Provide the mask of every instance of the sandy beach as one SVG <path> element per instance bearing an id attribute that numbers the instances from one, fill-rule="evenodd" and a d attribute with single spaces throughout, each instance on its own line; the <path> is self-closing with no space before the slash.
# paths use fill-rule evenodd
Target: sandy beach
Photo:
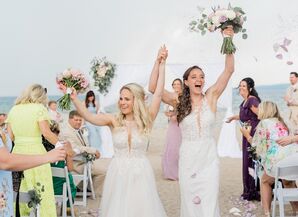
<path id="1" fill-rule="evenodd" d="M 250 217 L 260 217 L 264 216 L 262 210 L 260 202 L 249 202 L 241 200 L 240 196 L 242 192 L 242 159 L 230 158 L 224 157 L 226 158 L 220 158 L 220 194 L 219 201 L 221 217 L 228 217 L 237 216 L 228 212 L 233 208 L 237 208 L 241 211 L 238 216 Z M 156 181 L 159 194 L 166 211 L 168 217 L 180 217 L 180 203 L 179 186 L 178 182 L 174 181 L 165 180 L 162 176 L 161 159 L 164 147 L 167 127 L 167 122 L 162 113 L 160 113 L 156 121 L 151 135 L 149 148 L 147 154 L 155 173 Z M 95 200 L 88 199 L 88 203 L 87 208 L 79 207 L 79 212 L 81 217 L 88 217 L 92 216 L 96 217 L 99 215 L 95 212 L 98 211 L 100 197 Z M 219 111 L 217 114 L 217 119 L 216 128 L 214 132 L 216 137 L 218 137 L 221 127 L 222 120 L 224 116 L 224 111 Z M 289 205 L 285 209 L 289 212 L 291 209 Z M 240 133 L 236 136 L 240 139 Z"/>
<path id="2" fill-rule="evenodd" d="M 151 163 L 155 173 L 156 181 L 160 197 L 167 213 L 168 217 L 179 217 L 180 213 L 180 201 L 179 186 L 178 182 L 174 181 L 165 180 L 162 176 L 161 159 L 164 147 L 167 127 L 166 119 L 161 113 L 155 122 L 155 124 L 151 136 L 148 152 L 148 157 Z M 238 208 L 242 211 L 241 216 L 244 216 L 245 206 L 243 201 L 239 200 L 242 190 L 241 159 L 221 158 L 220 163 L 221 174 L 220 179 L 220 196 L 219 200 L 221 213 L 222 217 L 233 216 L 235 215 L 229 214 L 229 210 L 234 207 Z M 95 211 L 98 210 L 100 198 L 96 200 L 89 199 L 87 209 L 83 207 L 80 207 L 79 212 L 81 217 L 93 216 L 97 216 Z M 220 124 L 224 114 L 220 111 L 217 115 L 218 122 L 216 126 L 215 135 L 218 136 L 220 131 Z M 260 203 L 256 201 L 255 208 L 250 213 L 256 216 L 262 216 L 261 213 Z"/>
<path id="3" fill-rule="evenodd" d="M 158 190 L 163 204 L 169 217 L 179 217 L 180 212 L 179 185 L 177 181 L 172 181 L 164 180 L 162 176 L 161 160 L 163 149 L 163 145 L 165 140 L 165 136 L 166 128 L 155 128 L 152 133 L 151 141 L 148 152 L 148 157 L 151 163 L 155 173 L 156 181 Z M 220 177 L 220 197 L 219 199 L 221 214 L 222 217 L 233 216 L 235 215 L 229 214 L 229 210 L 234 207 L 239 208 L 242 212 L 241 217 L 245 210 L 245 206 L 240 200 L 238 201 L 240 195 L 242 190 L 241 159 L 221 158 L 220 161 L 221 176 Z M 89 215 L 86 210 L 82 211 L 80 216 L 97 216 L 91 214 L 93 209 L 94 210 L 98 209 L 98 202 L 88 199 L 88 207 Z M 262 216 L 261 213 L 260 202 L 255 202 L 256 208 L 251 213 L 257 216 Z"/>

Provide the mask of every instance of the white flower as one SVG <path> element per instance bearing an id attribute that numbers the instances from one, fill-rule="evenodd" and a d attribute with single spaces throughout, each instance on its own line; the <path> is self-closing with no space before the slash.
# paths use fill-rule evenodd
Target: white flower
<path id="1" fill-rule="evenodd" d="M 210 32 L 214 32 L 216 28 L 215 25 L 211 25 L 210 23 L 207 24 L 207 28 Z"/>
<path id="2" fill-rule="evenodd" d="M 97 70 L 96 74 L 97 73 L 99 77 L 104 77 L 107 71 L 107 70 L 106 66 L 103 66 L 99 65 L 96 70 Z"/>
<path id="3" fill-rule="evenodd" d="M 71 71 L 67 69 L 68 70 L 64 70 L 62 74 L 63 77 L 66 78 L 70 78 L 72 76 Z"/>
<path id="4" fill-rule="evenodd" d="M 219 9 L 215 11 L 215 15 L 219 17 L 222 16 L 226 15 L 226 10 L 224 9 Z"/>
<path id="5" fill-rule="evenodd" d="M 215 26 L 219 26 L 220 24 L 220 17 L 216 15 L 217 16 L 213 16 L 212 18 L 212 22 Z"/>
<path id="6" fill-rule="evenodd" d="M 230 20 L 231 20 L 235 19 L 236 15 L 236 13 L 232 10 L 227 10 L 226 13 L 226 17 Z"/>

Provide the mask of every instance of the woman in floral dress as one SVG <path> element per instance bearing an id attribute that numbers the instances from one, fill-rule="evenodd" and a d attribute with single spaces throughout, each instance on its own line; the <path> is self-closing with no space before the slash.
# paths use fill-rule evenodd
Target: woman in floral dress
<path id="1" fill-rule="evenodd" d="M 270 216 L 270 209 L 272 198 L 272 190 L 271 186 L 274 182 L 274 177 L 275 173 L 276 165 L 279 161 L 297 152 L 298 152 L 298 144 L 294 143 L 284 146 L 279 145 L 276 141 L 283 137 L 288 136 L 289 130 L 280 115 L 276 104 L 272 102 L 267 101 L 263 102 L 259 105 L 258 117 L 260 121 L 256 129 L 256 131 L 253 137 L 250 134 L 250 128 L 242 128 L 241 130 L 243 134 L 247 141 L 251 143 L 252 147 L 256 147 L 256 153 L 259 158 L 261 163 L 261 167 L 258 172 L 259 176 L 261 179 L 261 193 L 262 205 L 266 216 Z M 293 187 L 293 183 L 289 182 L 283 181 L 285 187 Z"/>

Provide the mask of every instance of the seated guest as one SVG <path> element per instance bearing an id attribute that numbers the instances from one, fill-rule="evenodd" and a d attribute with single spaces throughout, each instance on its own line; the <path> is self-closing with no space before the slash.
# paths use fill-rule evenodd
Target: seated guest
<path id="1" fill-rule="evenodd" d="M 256 153 L 261 163 L 261 167 L 258 172 L 261 180 L 261 199 L 263 208 L 266 216 L 270 216 L 270 210 L 272 198 L 272 187 L 271 187 L 274 182 L 274 180 L 276 165 L 279 161 L 292 154 L 298 152 L 298 144 L 294 143 L 283 146 L 279 145 L 276 141 L 281 138 L 289 135 L 289 130 L 280 115 L 276 104 L 272 102 L 266 101 L 268 102 L 262 102 L 259 106 L 258 114 L 258 118 L 260 121 L 256 129 L 254 136 L 250 136 L 250 128 L 248 127 L 241 128 L 241 132 L 242 132 L 247 141 L 251 143 L 252 147 L 256 147 Z M 283 181 L 284 186 L 288 188 L 294 187 L 294 183 L 284 180 Z M 293 210 L 297 209 L 298 207 L 293 204 Z"/>
<path id="2" fill-rule="evenodd" d="M 51 164 L 51 167 L 62 168 L 66 167 L 67 165 L 68 170 L 71 171 L 73 170 L 73 162 L 72 158 L 74 154 L 74 153 L 71 146 L 69 142 L 64 142 L 64 147 L 66 151 L 66 161 L 62 161 L 56 162 Z M 63 193 L 63 186 L 66 181 L 66 179 L 65 178 L 57 177 L 53 177 L 53 181 L 54 191 L 55 195 L 62 195 Z M 76 195 L 76 187 L 74 183 L 72 174 L 70 172 L 68 173 L 70 184 L 73 202 Z M 50 127 L 51 131 L 57 135 L 58 136 L 60 132 L 60 129 L 58 123 L 54 121 L 52 121 Z M 42 142 L 46 150 L 49 151 L 55 148 L 56 147 L 43 137 L 43 138 Z M 68 205 L 69 207 L 69 203 L 68 201 Z"/>
<path id="3" fill-rule="evenodd" d="M 99 159 L 100 155 L 99 151 L 94 148 L 89 146 L 88 141 L 83 134 L 80 129 L 82 125 L 83 118 L 81 116 L 77 111 L 74 110 L 69 113 L 69 118 L 68 122 L 64 128 L 62 128 L 59 137 L 62 140 L 70 142 L 72 148 L 77 154 L 81 154 L 85 152 L 95 155 L 96 159 L 92 165 L 92 169 L 93 183 L 95 188 L 95 192 L 98 196 L 101 192 L 103 183 L 107 168 L 107 165 L 109 161 L 108 159 Z M 75 160 L 73 163 L 73 168 L 75 173 L 82 174 L 83 172 L 85 161 L 79 161 Z"/>
<path id="4" fill-rule="evenodd" d="M 56 121 L 58 123 L 59 123 L 63 122 L 63 118 L 61 114 L 57 111 L 57 102 L 52 100 L 48 102 L 48 107 L 50 119 Z"/>

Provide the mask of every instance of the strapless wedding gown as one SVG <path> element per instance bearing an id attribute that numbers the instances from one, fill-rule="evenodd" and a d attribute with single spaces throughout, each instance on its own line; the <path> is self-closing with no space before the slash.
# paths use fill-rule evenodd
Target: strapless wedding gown
<path id="1" fill-rule="evenodd" d="M 149 161 L 146 156 L 146 151 L 148 143 L 148 137 L 139 133 L 138 129 L 135 126 L 131 128 L 131 147 L 129 150 L 128 135 L 126 127 L 113 128 L 113 141 L 115 153 L 113 158 L 110 164 L 106 175 L 100 209 L 100 217 L 167 217 L 157 191 L 153 170 Z"/>
<path id="2" fill-rule="evenodd" d="M 192 111 L 180 124 L 182 135 L 182 143 L 180 148 L 179 171 L 179 180 L 181 195 L 181 217 L 216 217 L 220 216 L 218 203 L 219 185 L 219 163 L 215 138 L 214 137 L 215 115 L 211 110 L 207 102 L 206 98 L 204 98 L 202 104 L 201 111 L 197 108 Z"/>

